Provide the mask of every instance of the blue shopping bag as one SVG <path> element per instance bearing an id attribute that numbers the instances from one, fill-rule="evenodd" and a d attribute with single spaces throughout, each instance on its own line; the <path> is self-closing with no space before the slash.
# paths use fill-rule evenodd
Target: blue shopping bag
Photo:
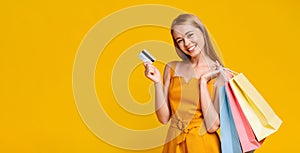
<path id="1" fill-rule="evenodd" d="M 227 95 L 226 94 L 226 90 L 225 86 L 223 86 L 219 88 L 219 92 L 220 110 L 220 122 L 221 142 L 221 147 L 222 153 L 242 153 L 242 150 L 238 135 L 234 121 L 231 110 L 230 111 L 230 106 Z"/>

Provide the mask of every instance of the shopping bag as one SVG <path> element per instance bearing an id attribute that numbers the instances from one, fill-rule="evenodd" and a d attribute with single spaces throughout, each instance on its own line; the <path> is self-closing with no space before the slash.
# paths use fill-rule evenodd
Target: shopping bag
<path id="1" fill-rule="evenodd" d="M 242 111 L 240 106 L 234 95 L 230 86 L 227 82 L 225 86 L 226 88 L 226 94 L 228 98 L 228 100 L 234 121 L 237 131 L 241 145 L 243 152 L 246 152 L 254 150 L 260 147 L 262 144 L 264 140 L 260 141 L 257 140 L 253 131 L 247 119 Z"/>
<path id="2" fill-rule="evenodd" d="M 219 88 L 220 112 L 220 123 L 221 143 L 221 147 L 222 153 L 242 153 L 242 151 L 239 139 L 234 122 L 231 111 L 229 105 L 226 93 L 225 86 L 223 86 Z"/>
<path id="3" fill-rule="evenodd" d="M 240 73 L 229 80 L 229 83 L 232 90 L 238 102 L 241 107 L 241 109 L 246 117 L 258 141 L 262 140 L 273 133 L 277 131 L 282 123 L 281 119 L 279 118 L 265 100 L 250 82 L 242 73 Z"/>

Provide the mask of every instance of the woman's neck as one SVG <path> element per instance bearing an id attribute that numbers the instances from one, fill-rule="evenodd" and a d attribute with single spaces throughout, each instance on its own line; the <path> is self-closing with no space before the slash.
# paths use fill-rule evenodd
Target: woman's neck
<path id="1" fill-rule="evenodd" d="M 207 66 L 211 65 L 212 62 L 210 58 L 207 56 L 206 55 L 204 52 L 200 52 L 198 56 L 194 57 L 191 57 L 190 59 L 191 65 L 195 68 L 200 67 Z"/>

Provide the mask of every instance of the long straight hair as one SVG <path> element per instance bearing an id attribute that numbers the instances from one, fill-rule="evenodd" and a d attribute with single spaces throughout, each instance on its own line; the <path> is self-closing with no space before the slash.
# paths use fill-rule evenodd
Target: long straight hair
<path id="1" fill-rule="evenodd" d="M 171 27 L 171 33 L 173 40 L 173 44 L 174 42 L 175 49 L 179 57 L 183 60 L 189 60 L 190 58 L 190 56 L 184 53 L 179 47 L 173 35 L 173 30 L 174 26 L 179 25 L 191 25 L 195 27 L 196 28 L 200 29 L 200 30 L 203 34 L 205 44 L 204 47 L 204 52 L 213 62 L 217 61 L 222 65 L 223 65 L 222 61 L 220 59 L 217 55 L 215 50 L 213 46 L 207 30 L 203 24 L 198 17 L 192 14 L 182 14 L 173 20 Z"/>

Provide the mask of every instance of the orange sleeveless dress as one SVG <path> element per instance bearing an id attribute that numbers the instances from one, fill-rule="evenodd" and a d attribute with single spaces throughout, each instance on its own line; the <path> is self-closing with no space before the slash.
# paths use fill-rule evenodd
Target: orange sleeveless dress
<path id="1" fill-rule="evenodd" d="M 168 96 L 172 114 L 170 121 L 171 121 L 166 140 L 166 142 L 163 149 L 163 153 L 220 153 L 220 141 L 217 132 L 213 133 L 207 133 L 204 125 L 202 112 L 201 112 L 199 92 L 199 79 L 193 78 L 186 82 L 184 78 L 179 76 L 174 76 L 174 68 L 170 70 L 171 77 Z M 212 92 L 212 80 L 208 84 L 208 89 Z"/>

